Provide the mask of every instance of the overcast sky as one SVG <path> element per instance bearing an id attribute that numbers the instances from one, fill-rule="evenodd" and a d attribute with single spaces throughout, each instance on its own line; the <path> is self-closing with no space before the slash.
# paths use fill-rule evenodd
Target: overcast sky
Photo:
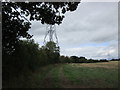
<path id="1" fill-rule="evenodd" d="M 61 55 L 70 56 L 74 56 L 72 55 L 79 56 L 83 56 L 87 58 L 100 59 L 106 58 L 104 59 L 113 58 L 118 58 L 118 3 L 116 2 L 83 2 L 81 3 L 80 3 L 76 11 L 72 12 L 67 12 L 65 15 L 65 17 L 61 25 L 57 26 L 56 25 L 56 30 L 58 38 L 60 49 L 60 51 Z M 32 27 L 30 31 L 28 32 L 33 35 L 34 35 L 33 38 L 34 40 L 42 46 L 46 31 L 46 25 L 43 25 L 39 22 L 36 21 L 32 22 Z"/>

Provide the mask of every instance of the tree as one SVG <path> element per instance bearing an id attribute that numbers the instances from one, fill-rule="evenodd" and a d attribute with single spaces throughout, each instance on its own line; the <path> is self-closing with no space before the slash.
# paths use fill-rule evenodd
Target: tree
<path id="1" fill-rule="evenodd" d="M 58 52 L 59 54 L 59 46 L 56 46 L 56 43 L 55 43 L 51 41 L 50 41 L 46 43 L 45 48 L 51 51 L 52 52 L 56 52 L 54 53 Z"/>
<path id="2" fill-rule="evenodd" d="M 27 2 L 29 3 L 21 2 L 13 2 L 15 3 L 9 2 L 2 2 L 2 35 L 3 38 L 2 39 L 3 43 L 2 44 L 3 48 L 2 46 L 4 52 L 9 54 L 13 52 L 14 52 L 16 44 L 19 40 L 20 37 L 23 37 L 29 39 L 33 36 L 27 33 L 29 32 L 27 32 L 30 28 L 31 23 L 29 22 L 32 20 L 37 20 L 41 21 L 42 24 L 46 23 L 47 24 L 53 24 L 51 25 L 57 24 L 61 24 L 64 17 L 64 14 L 68 11 L 72 11 L 76 10 L 78 5 L 81 2 Z"/>
<path id="3" fill-rule="evenodd" d="M 80 58 L 79 56 L 79 62 L 83 63 L 88 61 L 87 60 L 85 57 L 81 56 Z"/>
<path id="4" fill-rule="evenodd" d="M 60 62 L 63 63 L 70 63 L 70 58 L 67 56 L 62 56 L 64 55 L 60 56 Z"/>
<path id="5" fill-rule="evenodd" d="M 49 43 L 48 41 L 44 47 L 44 51 L 45 50 L 48 57 L 50 61 L 54 63 L 59 62 L 59 58 L 60 54 L 59 51 L 59 47 L 56 45 L 57 44 L 51 41 L 49 41 Z"/>
<path id="6" fill-rule="evenodd" d="M 70 58 L 72 62 L 72 63 L 76 63 L 79 62 L 79 58 L 76 56 L 71 56 Z"/>

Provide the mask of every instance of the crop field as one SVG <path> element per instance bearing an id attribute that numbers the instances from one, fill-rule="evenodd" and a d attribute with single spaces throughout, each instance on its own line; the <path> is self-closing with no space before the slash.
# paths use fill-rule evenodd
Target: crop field
<path id="1" fill-rule="evenodd" d="M 90 63 L 77 63 L 63 64 L 59 64 L 49 65 L 42 67 L 34 72 L 29 72 L 31 71 L 26 72 L 26 74 L 15 77 L 9 80 L 9 82 L 2 88 L 6 87 L 19 88 L 117 88 L 118 86 L 118 61 L 111 61 L 109 62 Z"/>

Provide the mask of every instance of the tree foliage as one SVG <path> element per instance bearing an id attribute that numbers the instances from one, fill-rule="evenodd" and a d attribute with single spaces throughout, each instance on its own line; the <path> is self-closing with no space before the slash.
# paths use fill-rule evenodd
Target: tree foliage
<path id="1" fill-rule="evenodd" d="M 39 47 L 39 45 L 38 44 L 33 41 L 35 40 L 20 40 L 17 44 L 17 46 L 15 52 L 14 52 L 10 55 L 3 54 L 2 58 L 3 58 L 2 66 L 3 72 L 3 82 L 5 79 L 5 81 L 9 80 L 9 78 L 16 76 L 26 71 L 30 71 L 29 70 L 33 72 L 38 69 L 39 69 L 39 67 L 50 64 L 58 63 L 59 61 L 59 56 L 60 56 L 59 52 L 51 51 L 47 48 L 43 48 L 46 46 Z M 56 48 L 56 44 L 55 47 L 53 48 Z M 47 45 L 48 47 L 48 44 Z"/>
<path id="2" fill-rule="evenodd" d="M 10 53 L 9 54 L 15 50 L 16 43 L 18 42 L 20 37 L 23 37 L 28 39 L 32 37 L 33 36 L 27 33 L 29 32 L 27 32 L 30 28 L 31 23 L 29 22 L 32 20 L 36 20 L 41 21 L 42 24 L 46 23 L 47 24 L 61 24 L 64 17 L 64 14 L 68 11 L 72 11 L 76 10 L 79 3 L 80 2 L 13 2 L 15 3 L 9 2 L 2 2 L 2 34 L 3 45 L 3 49 L 6 53 Z"/>
<path id="3" fill-rule="evenodd" d="M 51 41 L 50 41 L 48 42 L 47 42 L 45 46 L 42 47 L 42 49 L 47 56 L 50 62 L 53 63 L 58 63 L 59 61 L 60 52 L 59 51 L 59 46 L 55 45 L 57 44 Z"/>
<path id="4" fill-rule="evenodd" d="M 54 53 L 55 51 L 55 53 L 58 52 L 59 54 L 59 46 L 55 45 L 57 44 L 51 41 L 50 41 L 46 43 L 45 48 Z"/>
<path id="5" fill-rule="evenodd" d="M 92 63 L 103 62 L 107 62 L 109 61 L 105 59 L 101 60 L 92 59 L 88 59 L 82 56 L 81 57 L 75 56 L 69 56 L 71 57 L 65 56 L 60 56 L 60 62 L 65 63 Z"/>

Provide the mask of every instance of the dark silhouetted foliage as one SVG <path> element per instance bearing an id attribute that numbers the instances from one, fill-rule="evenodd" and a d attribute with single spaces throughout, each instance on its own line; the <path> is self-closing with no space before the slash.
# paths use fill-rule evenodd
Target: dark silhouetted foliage
<path id="1" fill-rule="evenodd" d="M 120 61 L 120 59 L 112 59 L 109 61 Z"/>
<path id="2" fill-rule="evenodd" d="M 79 58 L 76 56 L 71 56 L 70 59 L 72 63 L 78 63 L 79 62 Z"/>
<path id="3" fill-rule="evenodd" d="M 105 59 L 101 59 L 100 62 L 107 62 L 109 61 Z"/>
<path id="4" fill-rule="evenodd" d="M 60 54 L 59 50 L 59 46 L 55 45 L 57 44 L 51 41 L 50 41 L 48 42 L 47 42 L 45 46 L 42 47 L 42 50 L 46 52 L 43 52 L 46 54 L 48 58 L 51 63 L 58 63 L 59 61 L 59 56 L 60 56 L 59 52 Z"/>
<path id="5" fill-rule="evenodd" d="M 107 62 L 109 61 L 105 59 L 97 60 L 91 59 L 87 59 L 84 57 L 70 56 L 72 57 L 65 56 L 61 55 L 63 56 L 60 56 L 60 62 L 65 63 L 90 63 L 103 62 Z"/>
<path id="6" fill-rule="evenodd" d="M 70 58 L 66 56 L 62 56 L 64 55 L 60 56 L 60 62 L 63 63 L 70 63 Z"/>
<path id="7" fill-rule="evenodd" d="M 46 45 L 48 46 L 43 46 L 40 48 L 38 44 L 33 41 L 35 40 L 20 40 L 18 44 L 17 42 L 17 47 L 15 51 L 14 53 L 13 51 L 13 53 L 9 55 L 3 54 L 2 71 L 3 69 L 3 79 L 4 81 L 9 80 L 9 78 L 20 75 L 23 72 L 29 70 L 33 72 L 39 68 L 39 67 L 50 64 L 58 63 L 60 62 L 59 60 L 59 56 L 60 56 L 59 52 L 57 52 L 55 51 L 56 45 L 54 42 L 50 42 L 55 45 L 54 46 L 51 52 L 48 48 L 44 48 L 49 46 L 49 41 Z"/>

